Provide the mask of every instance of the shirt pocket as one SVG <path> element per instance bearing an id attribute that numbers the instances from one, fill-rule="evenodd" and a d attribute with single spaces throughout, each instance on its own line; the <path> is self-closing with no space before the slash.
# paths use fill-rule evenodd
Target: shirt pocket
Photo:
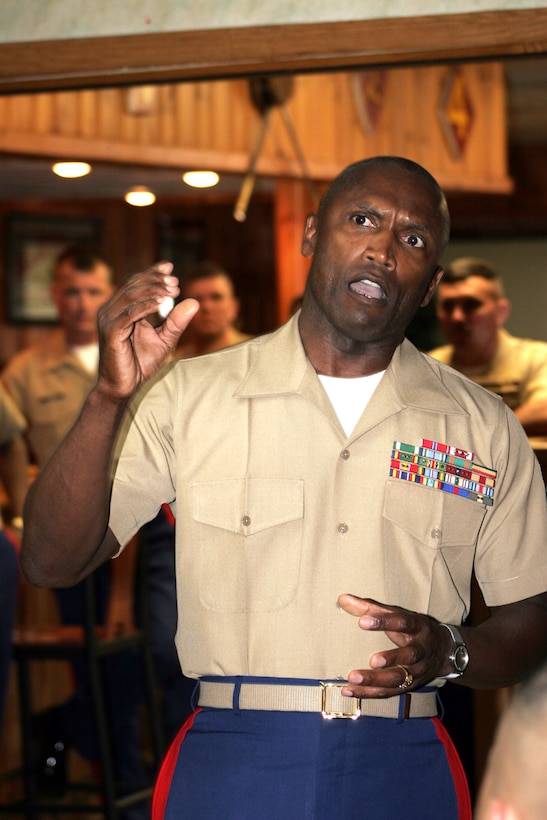
<path id="1" fill-rule="evenodd" d="M 196 483 L 192 484 L 192 511 L 198 550 L 198 577 L 200 601 L 207 609 L 228 612 L 256 612 L 277 610 L 288 604 L 294 596 L 299 578 L 304 507 L 304 482 L 300 479 L 268 478 L 243 478 Z"/>
<path id="2" fill-rule="evenodd" d="M 450 493 L 397 480 L 387 481 L 383 511 L 386 588 L 390 603 L 433 614 L 438 607 L 431 602 L 458 599 L 467 610 L 470 583 L 477 540 L 486 512 L 486 505 Z"/>

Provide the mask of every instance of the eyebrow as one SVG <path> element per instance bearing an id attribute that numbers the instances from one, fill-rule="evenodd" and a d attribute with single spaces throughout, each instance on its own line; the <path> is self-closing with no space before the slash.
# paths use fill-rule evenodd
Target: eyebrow
<path id="1" fill-rule="evenodd" d="M 410 218 L 403 217 L 404 229 L 432 235 L 433 233 L 433 229 L 425 224 L 417 222 Z M 367 203 L 362 202 L 361 204 L 355 204 L 354 209 L 359 210 L 363 210 L 380 219 L 384 217 L 388 210 L 381 210 Z"/>
<path id="2" fill-rule="evenodd" d="M 406 219 L 408 220 L 403 220 L 405 225 L 405 229 L 414 231 L 422 233 L 431 234 L 433 233 L 432 229 L 428 225 L 421 223 L 416 222 L 411 219 Z"/>

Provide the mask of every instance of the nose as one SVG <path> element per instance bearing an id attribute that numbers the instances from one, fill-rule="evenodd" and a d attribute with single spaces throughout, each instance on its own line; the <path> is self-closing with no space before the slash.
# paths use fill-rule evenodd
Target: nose
<path id="1" fill-rule="evenodd" d="M 213 304 L 212 300 L 206 297 L 199 298 L 200 306 L 200 311 L 202 315 L 207 314 L 211 311 Z"/>
<path id="2" fill-rule="evenodd" d="M 467 313 L 461 305 L 456 304 L 447 311 L 449 320 L 455 323 L 460 324 L 464 324 L 467 320 Z"/>
<path id="3" fill-rule="evenodd" d="M 364 254 L 367 259 L 390 267 L 394 264 L 393 237 L 390 230 L 377 230 L 367 236 L 367 243 Z"/>
<path id="4" fill-rule="evenodd" d="M 90 310 L 92 306 L 93 302 L 92 297 L 84 292 L 79 294 L 79 310 L 86 312 Z"/>

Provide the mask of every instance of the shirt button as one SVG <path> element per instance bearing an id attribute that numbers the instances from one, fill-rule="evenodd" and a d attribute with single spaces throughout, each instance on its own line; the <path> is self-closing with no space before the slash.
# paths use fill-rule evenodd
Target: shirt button
<path id="1" fill-rule="evenodd" d="M 350 452 L 347 448 L 340 453 L 342 459 L 347 460 L 350 458 Z"/>
<path id="2" fill-rule="evenodd" d="M 349 528 L 347 524 L 345 523 L 340 523 L 338 526 L 338 532 L 341 534 L 346 534 Z"/>
<path id="3" fill-rule="evenodd" d="M 251 519 L 248 515 L 244 515 L 246 516 L 243 516 L 241 522 L 244 527 L 248 527 L 251 523 Z"/>
<path id="4" fill-rule="evenodd" d="M 440 539 L 442 534 L 442 530 L 440 528 L 436 527 L 431 530 L 431 537 L 436 540 Z"/>

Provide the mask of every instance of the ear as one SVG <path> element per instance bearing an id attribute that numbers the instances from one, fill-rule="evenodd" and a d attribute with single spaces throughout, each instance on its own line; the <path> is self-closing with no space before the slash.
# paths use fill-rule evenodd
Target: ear
<path id="1" fill-rule="evenodd" d="M 312 257 L 314 252 L 317 234 L 318 216 L 314 213 L 309 213 L 306 219 L 301 248 L 301 252 L 304 257 Z"/>
<path id="2" fill-rule="evenodd" d="M 240 303 L 238 297 L 232 297 L 232 308 L 230 314 L 230 321 L 234 322 L 237 318 L 239 313 L 240 307 Z"/>
<path id="3" fill-rule="evenodd" d="M 428 305 L 444 273 L 444 269 L 442 267 L 438 266 L 429 284 L 428 288 L 424 297 L 419 307 L 424 307 Z"/>
<path id="4" fill-rule="evenodd" d="M 510 301 L 506 298 L 502 298 L 498 300 L 497 307 L 497 312 L 498 326 L 501 327 L 507 320 L 510 314 L 511 309 L 511 305 Z"/>

